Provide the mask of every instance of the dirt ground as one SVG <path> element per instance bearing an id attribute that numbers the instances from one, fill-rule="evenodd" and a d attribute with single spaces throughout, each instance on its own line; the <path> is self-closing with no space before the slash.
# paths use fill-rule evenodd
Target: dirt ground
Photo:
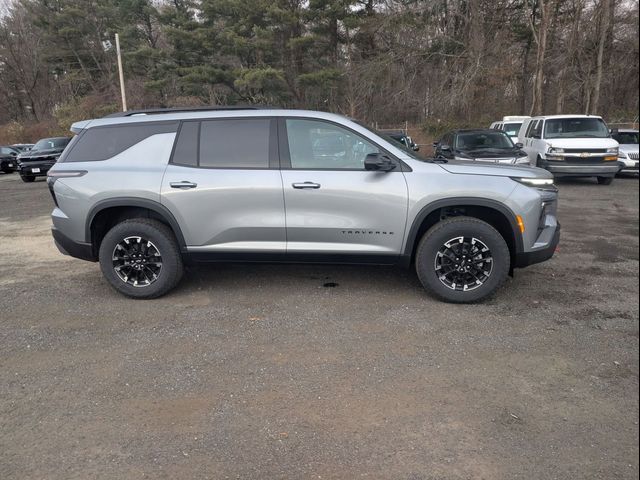
<path id="1" fill-rule="evenodd" d="M 49 231 L 52 202 L 44 181 L 24 185 L 16 175 L 0 175 L 0 479 L 356 479 L 456 480 L 638 479 L 638 402 L 639 186 L 637 178 L 619 178 L 609 188 L 584 179 L 560 183 L 563 235 L 559 251 L 552 261 L 518 271 L 496 298 L 477 306 L 457 306 L 441 303 L 424 294 L 413 272 L 383 267 L 230 265 L 191 269 L 177 290 L 157 301 L 133 301 L 116 294 L 102 278 L 98 265 L 64 257 L 55 250 Z"/>

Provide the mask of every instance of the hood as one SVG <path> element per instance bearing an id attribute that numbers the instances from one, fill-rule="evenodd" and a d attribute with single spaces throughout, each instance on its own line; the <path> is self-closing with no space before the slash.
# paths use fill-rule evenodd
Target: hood
<path id="1" fill-rule="evenodd" d="M 518 155 L 519 149 L 508 149 L 486 148 L 480 148 L 482 149 L 466 150 L 459 150 L 460 153 L 467 155 L 473 158 L 512 158 Z"/>
<path id="2" fill-rule="evenodd" d="M 523 166 L 499 164 L 479 164 L 475 162 L 455 162 L 457 163 L 437 164 L 442 168 L 448 172 L 454 174 L 478 175 L 510 177 L 529 178 L 535 178 L 552 179 L 553 175 L 546 170 L 529 166 Z"/>
<path id="3" fill-rule="evenodd" d="M 553 148 L 578 149 L 583 148 L 596 149 L 600 149 L 618 147 L 618 142 L 611 138 L 558 138 L 556 139 L 545 139 L 546 143 Z"/>
<path id="4" fill-rule="evenodd" d="M 637 144 L 619 144 L 619 149 L 624 152 L 629 153 L 638 152 L 639 150 L 639 145 Z"/>
<path id="5" fill-rule="evenodd" d="M 60 148 L 41 150 L 35 151 L 31 150 L 26 152 L 21 153 L 18 157 L 21 160 L 28 160 L 32 158 L 37 158 L 50 156 L 54 156 L 58 155 L 62 153 L 64 149 L 64 147 Z"/>

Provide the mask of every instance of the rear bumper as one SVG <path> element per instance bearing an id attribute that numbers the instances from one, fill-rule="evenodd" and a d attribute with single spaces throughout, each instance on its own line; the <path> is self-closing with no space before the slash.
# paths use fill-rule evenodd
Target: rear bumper
<path id="1" fill-rule="evenodd" d="M 523 268 L 534 264 L 543 262 L 550 259 L 554 254 L 559 243 L 560 237 L 560 224 L 558 224 L 555 230 L 552 241 L 545 248 L 529 252 L 516 253 L 515 264 L 515 268 Z"/>
<path id="2" fill-rule="evenodd" d="M 96 256 L 94 255 L 92 245 L 88 243 L 74 241 L 63 234 L 53 226 L 52 230 L 52 234 L 56 246 L 62 254 L 89 261 L 96 262 L 97 260 Z"/>

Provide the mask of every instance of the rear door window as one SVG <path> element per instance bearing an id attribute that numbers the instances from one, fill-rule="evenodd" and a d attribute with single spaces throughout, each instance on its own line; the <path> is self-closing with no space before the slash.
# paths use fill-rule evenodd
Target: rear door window
<path id="1" fill-rule="evenodd" d="M 200 128 L 199 157 L 199 166 L 209 168 L 243 168 L 268 169 L 269 165 L 272 131 L 275 132 L 275 121 L 268 119 L 226 119 L 202 121 Z"/>

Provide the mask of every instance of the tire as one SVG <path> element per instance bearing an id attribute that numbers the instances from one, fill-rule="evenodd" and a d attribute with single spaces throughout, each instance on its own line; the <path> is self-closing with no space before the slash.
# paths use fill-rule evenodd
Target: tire
<path id="1" fill-rule="evenodd" d="M 614 177 L 597 177 L 597 181 L 599 185 L 611 185 L 614 179 Z"/>
<path id="2" fill-rule="evenodd" d="M 35 181 L 35 176 L 31 175 L 21 175 L 21 177 L 22 181 L 26 183 L 30 183 Z"/>
<path id="3" fill-rule="evenodd" d="M 417 249 L 415 264 L 418 277 L 425 289 L 440 299 L 452 303 L 473 303 L 487 298 L 495 293 L 504 283 L 509 272 L 511 259 L 508 247 L 504 239 L 497 230 L 487 223 L 476 218 L 460 216 L 451 218 L 440 222 L 427 231 L 421 239 Z M 450 255 L 452 251 L 446 248 L 447 243 L 455 249 L 465 247 L 457 242 L 458 237 L 463 237 L 473 251 L 482 256 L 491 256 L 491 259 L 479 264 L 479 276 L 482 280 L 481 284 L 473 283 L 467 290 L 461 289 L 460 285 L 453 282 L 447 285 L 448 279 L 442 280 L 437 268 L 448 269 L 451 264 L 444 266 L 438 266 L 438 262 L 450 262 L 448 255 L 441 256 L 439 252 L 444 252 Z M 460 274 L 468 278 L 476 278 L 472 269 L 471 273 L 464 272 Z M 481 253 L 481 245 L 488 247 L 488 252 Z M 454 270 L 458 268 L 466 268 L 458 265 Z M 467 266 L 469 270 L 474 266 Z M 463 259 L 464 264 L 468 261 Z"/>
<path id="4" fill-rule="evenodd" d="M 9 169 L 2 169 L 2 172 L 6 174 L 14 173 L 13 172 L 13 170 Z"/>
<path id="5" fill-rule="evenodd" d="M 180 249 L 173 233 L 169 227 L 159 221 L 143 218 L 137 218 L 124 221 L 111 228 L 103 238 L 99 251 L 99 261 L 103 275 L 114 289 L 129 297 L 139 299 L 148 299 L 160 297 L 168 292 L 178 284 L 183 274 L 184 268 Z M 146 255 L 138 254 L 151 259 L 148 265 L 142 265 L 142 271 L 132 270 L 130 257 L 124 261 L 113 261 L 117 252 L 125 252 L 121 246 L 128 247 L 130 244 L 132 250 L 144 253 L 146 247 Z M 130 282 L 137 282 L 138 278 L 142 278 L 143 285 L 135 285 Z M 152 261 L 159 255 L 161 262 Z M 140 237 L 143 241 L 136 241 L 134 237 Z M 145 277 L 150 284 L 144 285 Z M 143 261 L 147 260 L 133 260 L 133 262 Z M 122 262 L 129 262 L 128 266 Z M 161 264 L 159 269 L 157 263 Z"/>

